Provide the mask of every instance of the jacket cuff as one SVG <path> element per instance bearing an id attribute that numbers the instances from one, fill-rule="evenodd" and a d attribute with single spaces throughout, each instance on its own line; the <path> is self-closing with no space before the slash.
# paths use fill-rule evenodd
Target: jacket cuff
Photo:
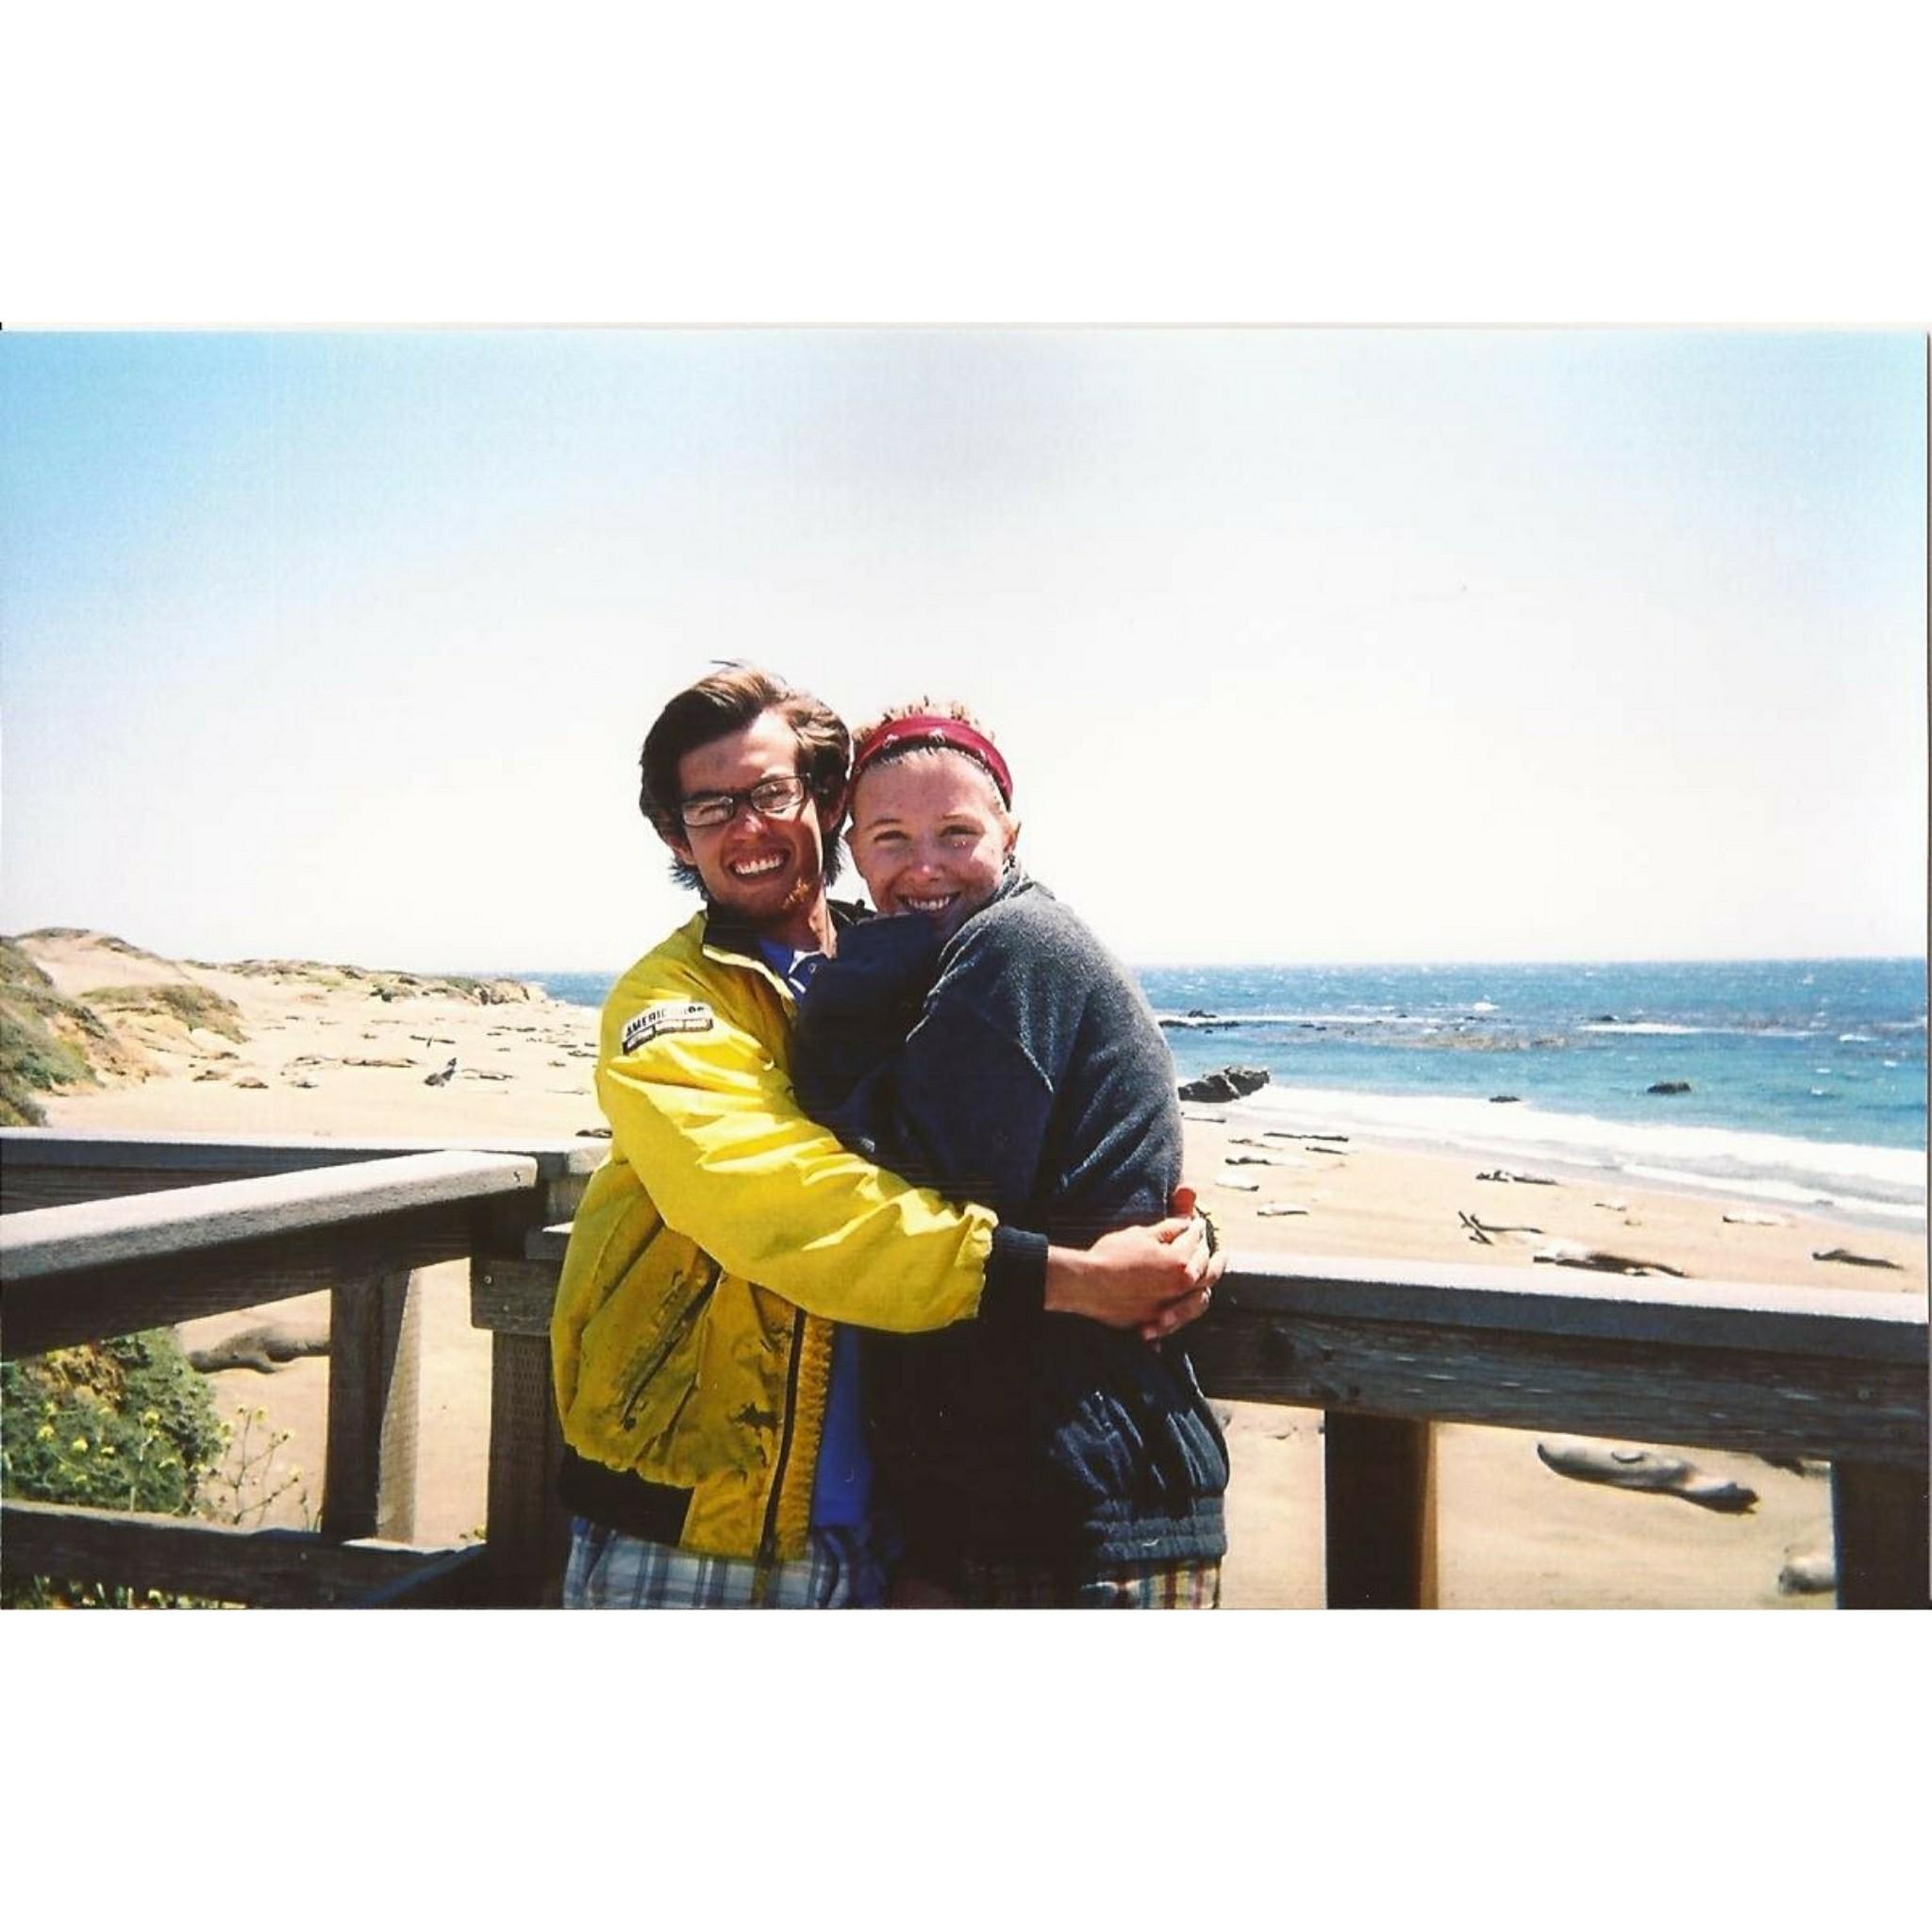
<path id="1" fill-rule="evenodd" d="M 991 1247 L 986 1265 L 978 1319 L 1004 1328 L 1029 1323 L 1043 1313 L 1049 1241 L 1044 1235 L 1010 1227 L 1003 1223 L 993 1227 Z"/>

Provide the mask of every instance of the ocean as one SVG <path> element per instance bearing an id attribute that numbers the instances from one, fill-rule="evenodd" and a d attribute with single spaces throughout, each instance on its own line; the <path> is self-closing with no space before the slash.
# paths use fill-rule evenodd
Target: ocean
<path id="1" fill-rule="evenodd" d="M 1628 1176 L 1633 1183 L 1696 1186 L 1785 1206 L 1824 1206 L 1874 1224 L 1924 1224 L 1926 1194 L 1926 962 L 1921 958 L 1721 962 L 1386 966 L 1162 966 L 1137 970 L 1185 1080 L 1228 1063 L 1267 1069 L 1271 1080 L 1240 1111 L 1270 1124 L 1365 1135 L 1423 1147 Z M 562 1001 L 599 1008 L 616 974 L 522 973 Z"/>

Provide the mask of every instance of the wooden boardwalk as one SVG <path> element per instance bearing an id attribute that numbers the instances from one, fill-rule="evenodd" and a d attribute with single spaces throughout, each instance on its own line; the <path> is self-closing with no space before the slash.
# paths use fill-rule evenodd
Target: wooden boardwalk
<path id="1" fill-rule="evenodd" d="M 195 1522 L 8 1502 L 0 1515 L 0 1558 L 8 1579 L 52 1574 L 259 1605 L 526 1606 L 555 1602 L 565 1534 L 552 1482 L 560 1444 L 549 1391 L 548 1321 L 570 1218 L 604 1149 L 579 1142 L 458 1146 L 162 1136 L 139 1139 L 0 1129 L 0 1346 L 11 1357 L 328 1289 L 332 1306 L 326 1472 L 318 1530 L 231 1530 Z M 1433 1424 L 1459 1421 L 1829 1460 L 1841 1608 L 1927 1606 L 1927 1328 L 1924 1298 L 1757 1285 L 1566 1275 L 1560 1288 L 1511 1269 L 1293 1258 L 1232 1266 L 1190 1346 L 1210 1394 L 1324 1409 L 1327 1600 L 1332 1607 L 1428 1607 L 1436 1597 Z M 467 1257 L 473 1323 L 493 1335 L 486 1540 L 452 1549 L 412 1542 L 420 1269 Z"/>

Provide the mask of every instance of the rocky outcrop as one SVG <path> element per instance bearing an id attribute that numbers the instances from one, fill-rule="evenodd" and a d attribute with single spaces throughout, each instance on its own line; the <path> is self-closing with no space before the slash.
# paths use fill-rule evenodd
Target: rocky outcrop
<path id="1" fill-rule="evenodd" d="M 1240 1099 L 1268 1084 L 1271 1076 L 1267 1069 L 1230 1065 L 1214 1071 L 1196 1079 L 1180 1085 L 1178 1094 L 1180 1100 L 1221 1104 Z"/>
<path id="2" fill-rule="evenodd" d="M 525 982 L 507 979 L 496 979 L 480 982 L 475 996 L 484 1005 L 498 1005 L 529 1002 L 541 996 L 540 990 Z"/>

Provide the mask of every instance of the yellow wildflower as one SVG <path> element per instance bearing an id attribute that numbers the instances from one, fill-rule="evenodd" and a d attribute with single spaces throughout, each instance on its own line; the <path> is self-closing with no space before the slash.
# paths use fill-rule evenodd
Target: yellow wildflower
<path id="1" fill-rule="evenodd" d="M 83 1435 L 74 1439 L 71 1447 L 75 1453 L 86 1453 L 89 1448 L 89 1441 Z"/>

